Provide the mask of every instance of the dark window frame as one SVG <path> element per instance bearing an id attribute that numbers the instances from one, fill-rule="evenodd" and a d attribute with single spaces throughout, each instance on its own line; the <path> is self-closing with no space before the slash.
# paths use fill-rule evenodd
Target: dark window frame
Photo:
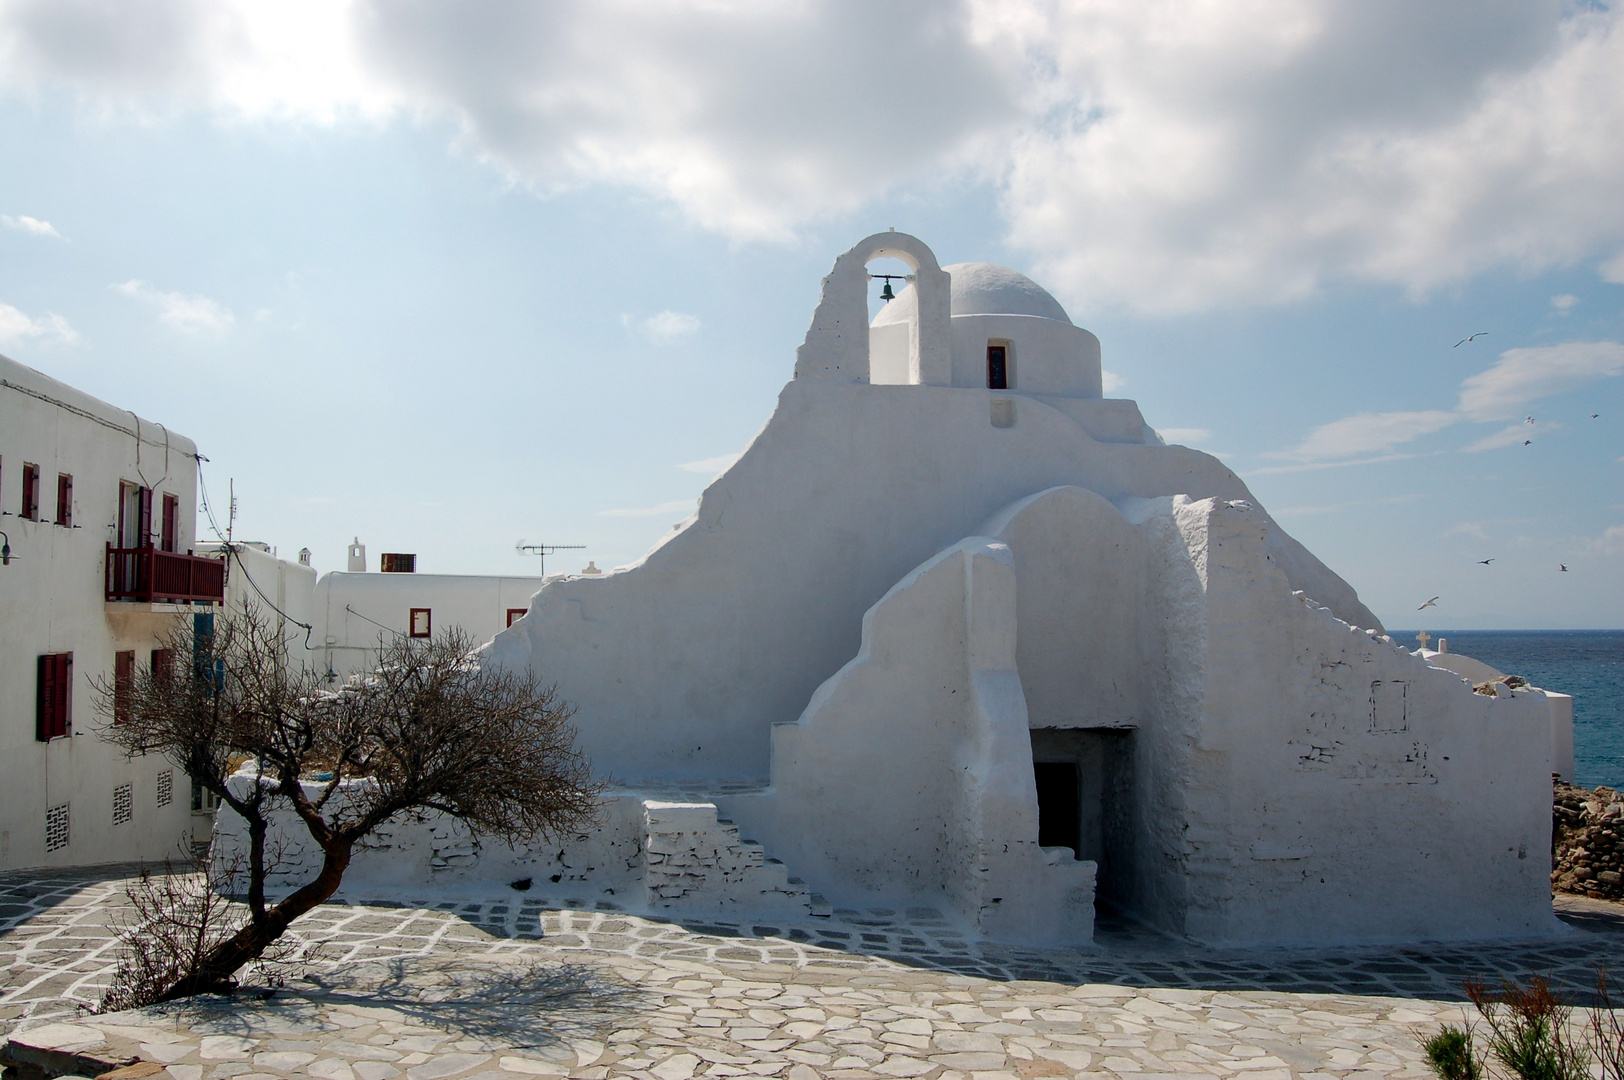
<path id="1" fill-rule="evenodd" d="M 40 654 L 37 665 L 36 706 L 36 741 L 44 742 L 71 735 L 72 726 L 73 652 Z"/>
<path id="2" fill-rule="evenodd" d="M 432 614 L 430 608 L 410 608 L 408 622 L 408 637 L 419 639 L 432 637 Z M 424 629 L 419 633 L 417 626 L 417 618 L 420 613 L 423 617 Z"/>
<path id="3" fill-rule="evenodd" d="M 1008 341 L 989 341 L 987 345 L 987 385 L 989 390 L 1008 390 L 1012 388 L 1013 349 Z"/>
<path id="4" fill-rule="evenodd" d="M 524 617 L 528 612 L 529 608 L 508 608 L 506 611 L 506 626 L 510 627 L 520 618 Z"/>

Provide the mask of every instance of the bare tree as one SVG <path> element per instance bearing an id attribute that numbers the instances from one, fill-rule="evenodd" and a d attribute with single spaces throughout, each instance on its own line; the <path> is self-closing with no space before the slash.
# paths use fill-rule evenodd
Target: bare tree
<path id="1" fill-rule="evenodd" d="M 411 812 L 438 811 L 509 843 L 576 830 L 594 816 L 600 789 L 574 742 L 570 708 L 531 674 L 482 665 L 468 637 L 456 629 L 428 641 L 400 638 L 381 647 L 378 670 L 335 689 L 290 657 L 284 639 L 247 604 L 202 632 L 181 623 L 169 635 L 168 662 L 138 669 L 128 680 L 102 680 L 97 687 L 105 737 L 131 754 L 163 753 L 247 825 L 246 920 L 199 948 L 183 951 L 169 980 L 147 976 L 152 1002 L 235 988 L 235 973 L 264 954 L 294 921 L 334 894 L 358 844 L 386 821 Z M 267 834 L 277 812 L 295 814 L 323 854 L 316 876 L 273 904 L 266 900 Z"/>

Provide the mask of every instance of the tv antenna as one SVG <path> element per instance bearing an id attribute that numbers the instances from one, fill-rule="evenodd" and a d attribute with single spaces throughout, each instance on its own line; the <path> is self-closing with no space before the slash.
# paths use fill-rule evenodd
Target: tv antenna
<path id="1" fill-rule="evenodd" d="M 521 555 L 534 554 L 540 558 L 541 576 L 545 577 L 545 556 L 561 551 L 568 550 L 584 550 L 587 545 L 569 544 L 558 545 L 541 543 L 535 544 L 526 544 L 522 538 L 516 542 L 515 551 Z"/>

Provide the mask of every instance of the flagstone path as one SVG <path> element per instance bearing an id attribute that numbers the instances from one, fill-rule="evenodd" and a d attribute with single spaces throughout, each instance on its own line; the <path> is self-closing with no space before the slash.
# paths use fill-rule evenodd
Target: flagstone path
<path id="1" fill-rule="evenodd" d="M 173 1080 L 313 1076 L 331 1080 L 441 1080 L 529 1076 L 638 1077 L 660 1080 L 778 1074 L 786 1080 L 870 1076 L 989 1080 L 1050 1076 L 1217 1076 L 1248 1080 L 1409 1080 L 1426 1076 L 1416 1040 L 1443 1019 L 1460 1020 L 1463 978 L 1544 975 L 1577 994 L 1589 989 L 1597 962 L 1624 971 L 1624 907 L 1565 898 L 1558 909 L 1573 933 L 1539 943 L 1313 951 L 1202 950 L 1108 924 L 1091 950 L 1034 950 L 980 944 L 928 909 L 849 911 L 795 925 L 667 923 L 615 911 L 549 907 L 520 893 L 476 899 L 333 903 L 297 924 L 312 959 L 279 991 L 96 1018 L 78 1010 L 98 998 L 117 958 L 110 924 L 123 909 L 126 867 L 84 871 L 0 874 L 0 1032 L 165 1063 Z"/>

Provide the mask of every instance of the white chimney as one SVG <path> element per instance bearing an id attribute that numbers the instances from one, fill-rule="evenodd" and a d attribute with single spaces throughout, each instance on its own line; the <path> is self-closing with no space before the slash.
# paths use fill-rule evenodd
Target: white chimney
<path id="1" fill-rule="evenodd" d="M 357 536 L 348 549 L 348 572 L 365 572 L 367 568 L 365 546 L 359 542 Z"/>

